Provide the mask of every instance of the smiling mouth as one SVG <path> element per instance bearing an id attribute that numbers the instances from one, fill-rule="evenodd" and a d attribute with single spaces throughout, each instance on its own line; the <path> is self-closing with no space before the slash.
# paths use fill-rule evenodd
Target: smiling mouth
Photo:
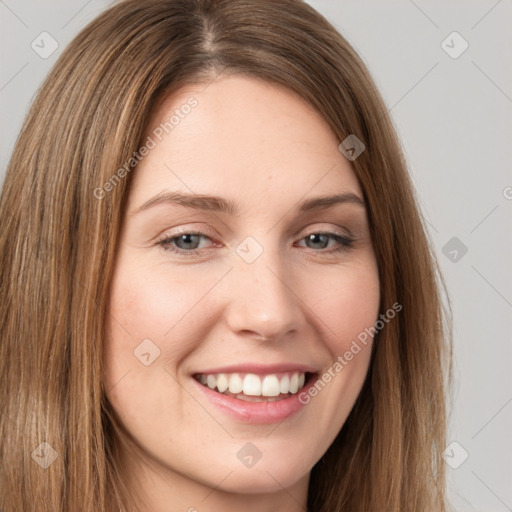
<path id="1" fill-rule="evenodd" d="M 300 392 L 311 379 L 314 374 L 307 372 L 295 371 L 297 372 L 285 372 L 261 375 L 250 373 L 230 373 L 208 374 L 198 374 L 194 375 L 195 379 L 204 386 L 220 394 L 248 402 L 275 402 L 289 398 Z"/>

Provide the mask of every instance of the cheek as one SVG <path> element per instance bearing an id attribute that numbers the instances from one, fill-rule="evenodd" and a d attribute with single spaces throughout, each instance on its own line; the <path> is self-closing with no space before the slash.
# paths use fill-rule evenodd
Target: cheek
<path id="1" fill-rule="evenodd" d="M 377 266 L 374 257 L 370 256 L 353 264 L 321 276 L 317 276 L 317 293 L 313 308 L 315 312 L 322 320 L 323 329 L 322 338 L 329 353 L 329 362 L 323 370 L 318 385 L 309 397 L 305 395 L 304 400 L 313 399 L 323 412 L 325 421 L 324 428 L 334 436 L 346 419 L 359 393 L 366 376 L 372 351 L 372 330 L 378 318 L 380 301 L 380 286 Z"/>
<path id="2" fill-rule="evenodd" d="M 212 308 L 204 309 L 208 301 L 203 300 L 221 279 L 225 272 L 224 268 L 212 268 L 186 272 L 179 268 L 167 268 L 138 265 L 120 258 L 112 281 L 110 304 L 106 320 L 107 331 L 104 349 L 105 373 L 104 377 L 107 387 L 112 387 L 130 370 L 131 378 L 144 367 L 142 354 L 149 353 L 149 361 L 154 360 L 150 368 L 166 367 L 171 371 L 206 338 L 206 321 Z M 203 319 L 199 323 L 196 318 Z"/>
<path id="3" fill-rule="evenodd" d="M 380 287 L 377 267 L 373 257 L 356 264 L 316 277 L 317 286 L 312 309 L 322 321 L 322 338 L 329 353 L 329 361 L 323 369 L 315 386 L 301 395 L 301 401 L 311 407 L 314 412 L 310 417 L 315 419 L 310 427 L 325 433 L 316 449 L 324 452 L 340 430 L 353 407 L 367 374 L 371 354 L 372 342 L 371 329 L 378 319 L 380 300 Z"/>
<path id="4" fill-rule="evenodd" d="M 193 272 L 187 272 L 179 268 L 132 268 L 120 264 L 113 280 L 109 320 L 113 329 L 124 338 L 128 337 L 133 341 L 146 338 L 161 340 L 180 332 L 191 314 L 199 314 L 203 307 L 201 301 L 222 277 L 224 269 L 212 269 Z M 112 340 L 120 337 L 113 335 Z"/>
<path id="5" fill-rule="evenodd" d="M 352 342 L 367 329 L 373 326 L 378 317 L 380 300 L 380 290 L 378 272 L 375 261 L 371 259 L 360 264 L 330 273 L 317 281 L 316 294 L 312 308 L 323 321 L 326 342 L 333 359 L 348 350 Z"/>

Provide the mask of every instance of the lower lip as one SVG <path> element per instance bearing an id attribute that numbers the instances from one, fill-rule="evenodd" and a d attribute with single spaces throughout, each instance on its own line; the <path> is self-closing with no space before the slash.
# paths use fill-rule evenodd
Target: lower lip
<path id="1" fill-rule="evenodd" d="M 256 424 L 269 424 L 283 421 L 293 416 L 301 410 L 306 404 L 299 402 L 299 395 L 307 390 L 314 383 L 310 382 L 303 387 L 300 392 L 287 398 L 273 402 L 250 402 L 230 397 L 212 390 L 193 379 L 205 397 L 227 415 L 244 422 Z"/>

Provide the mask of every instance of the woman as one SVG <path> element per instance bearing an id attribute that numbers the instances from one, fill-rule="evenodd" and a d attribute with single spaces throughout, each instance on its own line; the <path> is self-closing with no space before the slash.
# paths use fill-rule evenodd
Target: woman
<path id="1" fill-rule="evenodd" d="M 440 280 L 394 129 L 369 73 L 353 49 L 317 11 L 297 0 L 125 0 L 114 5 L 85 28 L 62 54 L 31 106 L 8 168 L 0 203 L 3 226 L 0 242 L 1 321 L 1 505 L 3 510 L 79 511 L 271 510 L 425 512 L 446 510 L 444 484 L 445 372 L 449 367 L 449 341 L 440 300 Z"/>

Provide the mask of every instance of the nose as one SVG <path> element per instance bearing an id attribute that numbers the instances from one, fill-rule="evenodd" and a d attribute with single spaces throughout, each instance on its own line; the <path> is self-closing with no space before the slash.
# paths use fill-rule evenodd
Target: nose
<path id="1" fill-rule="evenodd" d="M 234 333 L 247 337 L 256 337 L 268 340 L 277 341 L 287 335 L 299 330 L 304 319 L 303 312 L 301 308 L 302 302 L 294 289 L 290 269 L 285 267 L 278 256 L 274 258 L 261 257 L 250 264 L 242 260 L 236 261 L 233 269 L 230 273 L 228 294 L 229 302 L 226 312 L 226 320 L 230 329 Z"/>

